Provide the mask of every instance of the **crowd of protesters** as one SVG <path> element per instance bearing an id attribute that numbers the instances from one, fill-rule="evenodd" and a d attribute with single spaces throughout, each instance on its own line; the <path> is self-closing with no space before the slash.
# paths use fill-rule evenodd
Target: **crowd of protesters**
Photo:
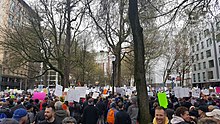
<path id="1" fill-rule="evenodd" d="M 111 95 L 107 97 L 103 98 L 101 94 L 97 99 L 92 98 L 92 93 L 88 94 L 85 99 L 81 98 L 79 102 L 70 102 L 66 101 L 62 98 L 57 97 L 53 96 L 45 97 L 44 100 L 32 99 L 32 94 L 28 93 L 23 93 L 26 95 L 16 94 L 12 94 L 15 96 L 13 98 L 9 98 L 10 94 L 5 94 L 1 96 L 0 120 L 0 124 L 138 124 L 139 118 L 139 109 L 137 101 L 137 97 L 134 92 L 130 97 L 126 96 L 122 96 L 119 94 L 113 96 Z M 174 96 L 170 94 L 170 96 L 168 99 L 168 105 L 166 109 L 160 106 L 157 97 L 149 97 L 149 110 L 152 124 L 220 124 L 220 99 L 216 95 L 206 96 L 204 95 L 200 98 L 186 97 L 179 99 Z"/>

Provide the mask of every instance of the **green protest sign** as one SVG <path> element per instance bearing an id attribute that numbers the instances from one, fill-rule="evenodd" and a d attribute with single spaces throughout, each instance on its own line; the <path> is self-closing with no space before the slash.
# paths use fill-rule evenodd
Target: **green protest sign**
<path id="1" fill-rule="evenodd" d="M 165 108 L 167 108 L 168 102 L 167 98 L 166 93 L 158 93 L 157 96 L 158 96 L 158 100 L 160 105 L 161 106 Z"/>

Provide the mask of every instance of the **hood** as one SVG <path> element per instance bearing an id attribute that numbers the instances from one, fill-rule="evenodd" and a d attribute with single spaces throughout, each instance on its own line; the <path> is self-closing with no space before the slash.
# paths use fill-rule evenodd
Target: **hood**
<path id="1" fill-rule="evenodd" d="M 182 122 L 184 122 L 184 119 L 178 116 L 173 116 L 173 118 L 171 120 L 171 124 L 176 124 Z"/>
<path id="2" fill-rule="evenodd" d="M 55 112 L 56 116 L 62 117 L 66 117 L 67 116 L 67 112 L 64 110 L 58 110 Z"/>

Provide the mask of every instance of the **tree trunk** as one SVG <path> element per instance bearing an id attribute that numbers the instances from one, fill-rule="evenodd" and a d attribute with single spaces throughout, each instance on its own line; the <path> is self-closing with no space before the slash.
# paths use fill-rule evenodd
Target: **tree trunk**
<path id="1" fill-rule="evenodd" d="M 140 120 L 139 121 L 140 124 L 145 124 L 150 122 L 149 106 L 149 102 L 148 97 L 146 85 L 145 71 L 144 64 L 145 59 L 144 58 L 144 51 L 143 34 L 143 30 L 141 26 L 140 25 L 138 14 L 138 11 L 137 0 L 129 0 L 129 18 L 133 36 L 134 46 L 134 51 L 135 61 L 134 65 L 135 67 L 134 77 L 136 85 L 138 99 L 139 113 Z"/>
<path id="2" fill-rule="evenodd" d="M 66 5 L 67 13 L 67 23 L 66 32 L 65 47 L 65 60 L 64 73 L 64 77 L 63 88 L 64 88 L 68 87 L 69 81 L 70 65 L 70 49 L 71 45 L 70 47 L 71 43 L 70 45 L 71 35 L 71 20 L 70 13 L 71 15 L 71 10 L 70 3 L 71 5 L 71 0 L 67 0 L 66 3 L 67 1 Z"/>

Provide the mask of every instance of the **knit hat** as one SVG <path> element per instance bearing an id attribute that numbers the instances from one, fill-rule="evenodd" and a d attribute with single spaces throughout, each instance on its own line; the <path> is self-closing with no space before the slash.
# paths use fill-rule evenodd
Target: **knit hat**
<path id="1" fill-rule="evenodd" d="M 200 110 L 204 112 L 208 112 L 208 106 L 204 105 L 200 105 L 202 106 L 199 106 L 198 110 Z"/>
<path id="2" fill-rule="evenodd" d="M 21 108 L 15 110 L 12 118 L 18 121 L 23 117 L 27 115 L 27 111 L 25 109 Z"/>

